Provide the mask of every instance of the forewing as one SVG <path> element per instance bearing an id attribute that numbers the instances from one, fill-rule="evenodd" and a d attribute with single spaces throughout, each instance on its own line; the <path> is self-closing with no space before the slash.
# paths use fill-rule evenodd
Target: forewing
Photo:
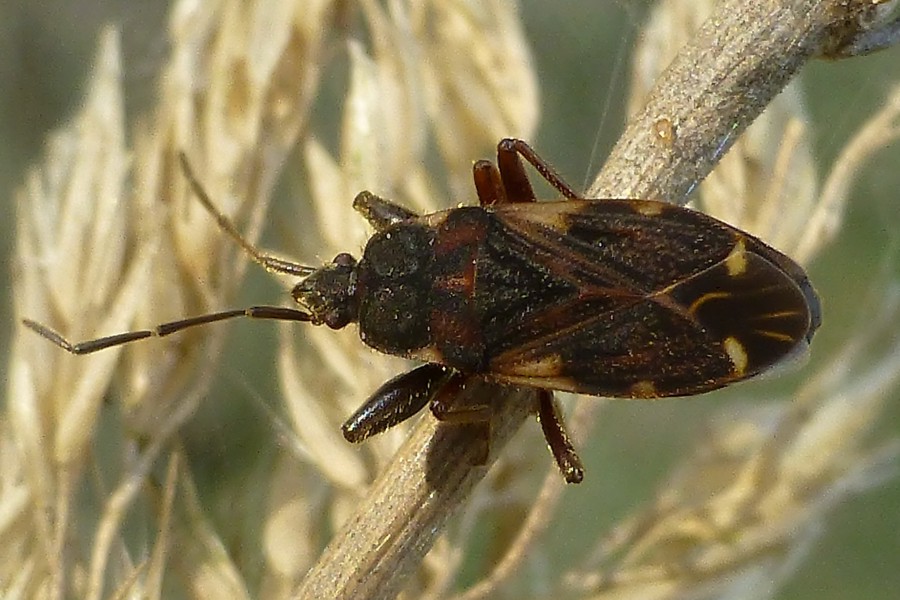
<path id="1" fill-rule="evenodd" d="M 746 234 L 701 213 L 657 202 L 606 200 L 507 205 L 496 209 L 497 221 L 483 264 L 484 281 L 509 296 L 517 285 L 520 296 L 517 306 L 487 306 L 485 318 L 489 354 L 488 371 L 499 380 L 534 386 L 619 397 L 655 397 L 694 394 L 714 389 L 758 373 L 805 344 L 815 325 L 810 311 L 818 311 L 818 302 L 801 269 L 788 258 Z M 492 271 L 497 262 L 517 265 L 518 284 L 503 286 L 505 273 Z"/>

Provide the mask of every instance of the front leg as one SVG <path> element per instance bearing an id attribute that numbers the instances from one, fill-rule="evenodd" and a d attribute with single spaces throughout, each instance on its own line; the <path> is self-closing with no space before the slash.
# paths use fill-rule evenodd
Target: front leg
<path id="1" fill-rule="evenodd" d="M 346 441 L 357 443 L 386 430 L 408 419 L 420 411 L 434 396 L 456 373 L 439 364 L 429 363 L 393 378 L 381 386 L 373 394 L 341 427 Z"/>
<path id="2" fill-rule="evenodd" d="M 414 212 L 365 190 L 356 195 L 352 207 L 358 212 L 378 231 L 382 231 L 393 224 L 414 218 L 419 216 Z"/>

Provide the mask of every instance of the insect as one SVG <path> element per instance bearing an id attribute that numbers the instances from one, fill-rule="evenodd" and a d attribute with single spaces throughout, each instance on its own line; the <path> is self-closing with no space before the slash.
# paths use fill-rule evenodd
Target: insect
<path id="1" fill-rule="evenodd" d="M 489 423 L 491 406 L 454 407 L 457 391 L 474 378 L 537 389 L 536 411 L 547 443 L 567 482 L 580 482 L 583 466 L 566 432 L 553 392 L 559 390 L 592 395 L 643 399 L 700 394 L 752 377 L 808 345 L 821 320 L 820 302 L 804 270 L 791 259 L 751 235 L 704 214 L 655 200 L 583 199 L 525 141 L 505 138 L 498 145 L 497 164 L 482 159 L 474 164 L 473 173 L 479 206 L 460 207 L 422 216 L 364 190 L 352 205 L 376 229 L 359 260 L 344 252 L 319 269 L 264 254 L 247 241 L 213 204 L 182 155 L 181 164 L 196 196 L 228 235 L 265 269 L 300 277 L 291 294 L 299 308 L 260 306 L 213 313 L 74 344 L 46 326 L 27 319 L 24 324 L 70 353 L 83 354 L 234 317 L 300 321 L 339 329 L 356 322 L 362 342 L 379 351 L 425 363 L 384 383 L 341 428 L 349 442 L 360 442 L 407 419 L 428 405 L 437 420 Z M 537 202 L 522 159 L 531 164 L 565 199 Z"/>

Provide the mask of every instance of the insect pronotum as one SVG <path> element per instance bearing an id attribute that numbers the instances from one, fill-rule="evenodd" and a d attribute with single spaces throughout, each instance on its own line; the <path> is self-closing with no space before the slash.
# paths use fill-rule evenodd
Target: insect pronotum
<path id="1" fill-rule="evenodd" d="M 479 204 L 421 216 L 364 190 L 352 205 L 375 229 L 359 261 L 343 252 L 321 268 L 307 266 L 259 252 L 213 204 L 182 154 L 181 165 L 195 195 L 229 236 L 265 269 L 300 277 L 291 294 L 299 308 L 257 306 L 186 318 L 147 329 L 73 343 L 48 327 L 27 319 L 24 324 L 68 352 L 83 354 L 234 317 L 302 321 L 338 329 L 357 322 L 361 341 L 379 351 L 425 362 L 383 384 L 341 428 L 347 441 L 360 442 L 411 417 L 428 404 L 437 420 L 490 420 L 490 407 L 454 407 L 458 389 L 475 378 L 537 389 L 536 412 L 552 454 L 568 483 L 583 479 L 583 465 L 570 442 L 552 392 L 558 390 L 609 397 L 652 398 L 700 394 L 752 377 L 806 346 L 821 322 L 820 302 L 804 271 L 791 259 L 751 235 L 704 214 L 656 200 L 583 199 L 523 140 L 505 139 L 498 144 L 497 164 L 482 159 L 474 164 L 474 181 Z M 537 203 L 522 157 L 565 198 Z"/>

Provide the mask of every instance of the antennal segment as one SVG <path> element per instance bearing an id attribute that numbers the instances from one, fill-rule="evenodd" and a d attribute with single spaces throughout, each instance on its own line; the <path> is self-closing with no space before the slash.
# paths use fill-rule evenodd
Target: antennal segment
<path id="1" fill-rule="evenodd" d="M 76 343 L 72 343 L 53 329 L 29 319 L 23 319 L 23 324 L 51 342 L 70 353 L 78 355 L 88 354 L 111 347 L 122 345 L 151 337 L 163 337 L 193 327 L 240 317 L 263 319 L 309 322 L 313 319 L 309 313 L 295 309 L 273 306 L 255 306 L 247 308 L 223 311 L 160 324 L 150 329 L 121 333 Z"/>
<path id="2" fill-rule="evenodd" d="M 245 252 L 256 262 L 271 272 L 283 273 L 300 277 L 307 277 L 317 269 L 261 252 L 242 235 L 226 215 L 216 207 L 194 173 L 184 152 L 179 152 L 179 160 L 183 171 L 194 193 L 201 203 L 214 218 L 221 229 L 240 245 Z"/>

